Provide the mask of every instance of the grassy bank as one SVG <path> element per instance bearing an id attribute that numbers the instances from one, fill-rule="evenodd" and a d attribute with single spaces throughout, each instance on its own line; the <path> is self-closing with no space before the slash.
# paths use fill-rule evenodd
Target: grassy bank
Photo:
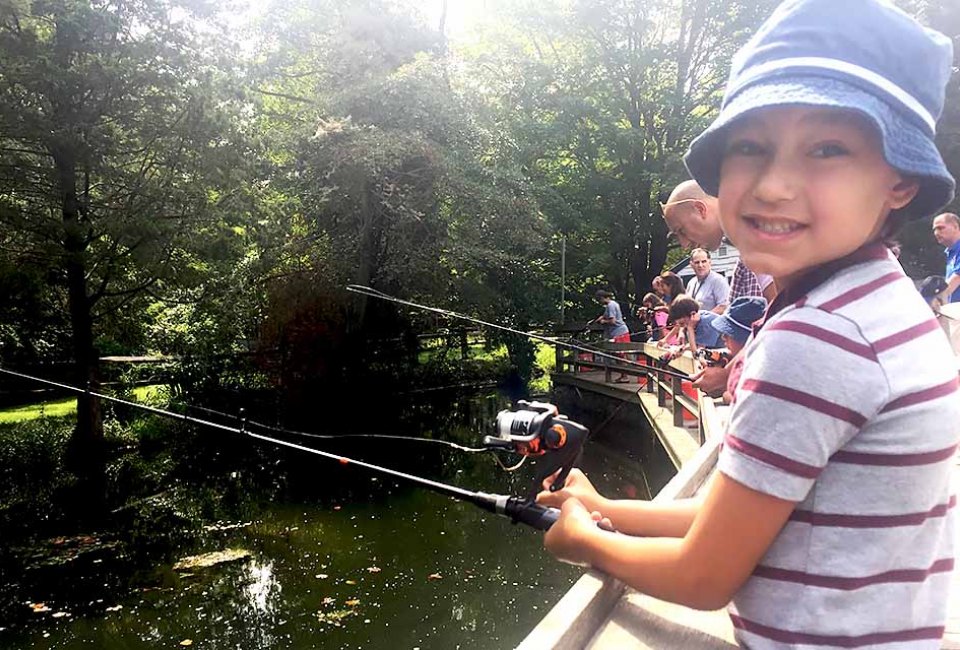
<path id="1" fill-rule="evenodd" d="M 4 409 L 0 410 L 0 425 L 30 421 L 42 418 L 58 418 L 76 415 L 76 397 L 69 397 L 56 400 L 50 400 L 37 403 Z M 148 401 L 157 397 L 165 387 L 158 385 L 135 387 L 131 392 L 135 401 Z"/>

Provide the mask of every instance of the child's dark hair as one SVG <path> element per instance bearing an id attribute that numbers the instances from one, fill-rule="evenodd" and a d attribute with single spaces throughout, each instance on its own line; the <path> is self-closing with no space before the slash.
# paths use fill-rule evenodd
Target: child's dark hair
<path id="1" fill-rule="evenodd" d="M 685 291 L 682 281 L 674 272 L 666 271 L 660 275 L 663 285 L 666 287 L 670 294 L 671 299 L 674 299 Z"/>
<path id="2" fill-rule="evenodd" d="M 700 310 L 700 306 L 697 301 L 685 295 L 682 295 L 672 301 L 669 311 L 669 317 L 673 322 L 682 318 L 686 318 Z"/>
<path id="3" fill-rule="evenodd" d="M 595 295 L 598 300 L 604 298 L 613 298 L 613 293 L 601 289 L 596 291 Z"/>
<path id="4" fill-rule="evenodd" d="M 642 305 L 647 306 L 648 302 L 651 308 L 665 306 L 665 302 L 657 295 L 655 293 L 649 292 L 643 296 L 641 303 Z"/>

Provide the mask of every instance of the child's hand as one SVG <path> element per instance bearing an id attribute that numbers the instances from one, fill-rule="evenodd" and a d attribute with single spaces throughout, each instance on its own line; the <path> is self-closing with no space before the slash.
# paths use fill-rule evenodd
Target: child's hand
<path id="1" fill-rule="evenodd" d="M 572 498 L 580 502 L 587 508 L 594 511 L 603 511 L 606 500 L 599 494 L 583 472 L 577 468 L 573 468 L 567 478 L 563 488 L 555 492 L 548 490 L 556 478 L 557 472 L 543 481 L 543 491 L 537 495 L 537 502 L 546 506 L 561 507 L 565 501 Z"/>
<path id="2" fill-rule="evenodd" d="M 729 376 L 730 369 L 729 365 L 722 367 L 717 366 L 713 367 L 707 367 L 692 377 L 693 382 L 693 386 L 712 397 L 720 396 L 726 388 L 727 381 Z"/>
<path id="3" fill-rule="evenodd" d="M 559 559 L 569 563 L 585 566 L 589 565 L 589 555 L 586 541 L 589 536 L 598 531 L 597 522 L 602 520 L 600 513 L 588 511 L 580 501 L 575 498 L 568 498 L 563 504 L 560 510 L 560 516 L 556 523 L 546 532 L 544 539 L 544 545 L 547 551 Z"/>

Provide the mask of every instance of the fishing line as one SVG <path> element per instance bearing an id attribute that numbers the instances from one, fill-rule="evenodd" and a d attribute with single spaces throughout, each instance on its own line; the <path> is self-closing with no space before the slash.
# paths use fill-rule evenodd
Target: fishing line
<path id="1" fill-rule="evenodd" d="M 162 416 L 227 432 L 246 436 L 272 444 L 312 454 L 337 462 L 342 465 L 352 465 L 419 485 L 438 493 L 471 503 L 485 510 L 511 519 L 514 523 L 521 522 L 539 530 L 548 530 L 559 519 L 559 510 L 539 505 L 529 498 L 473 491 L 339 455 L 246 430 L 246 420 L 242 419 L 239 428 L 162 409 L 62 383 L 36 377 L 0 367 L 0 373 L 53 386 L 76 393 L 131 407 Z M 613 530 L 599 523 L 598 527 Z"/>
<path id="2" fill-rule="evenodd" d="M 421 304 L 395 297 L 372 288 L 360 285 L 347 285 L 346 290 L 353 293 L 387 301 L 421 310 L 436 313 L 451 318 L 459 319 L 515 334 L 550 344 L 565 347 L 579 352 L 588 353 L 625 365 L 641 369 L 645 372 L 653 372 L 686 380 L 691 380 L 690 375 L 658 368 L 627 359 L 602 351 L 578 345 L 556 337 L 549 337 L 490 322 L 453 311 Z"/>
<path id="3" fill-rule="evenodd" d="M 495 452 L 504 451 L 493 448 L 477 448 L 469 447 L 445 440 L 421 437 L 404 436 L 385 434 L 320 434 L 277 427 L 251 420 L 244 420 L 245 424 L 255 426 L 272 432 L 315 439 L 341 441 L 357 438 L 368 438 L 440 444 L 456 450 L 468 453 L 477 453 L 490 452 L 495 462 L 503 471 L 512 472 L 521 468 L 526 460 L 526 456 L 521 457 L 519 462 L 510 466 L 506 465 Z M 189 408 L 193 408 L 228 418 L 237 418 L 226 413 L 203 407 L 177 402 L 178 404 Z"/>
<path id="4" fill-rule="evenodd" d="M 468 447 L 450 441 L 423 437 L 402 436 L 387 434 L 321 434 L 278 427 L 247 419 L 246 424 L 272 432 L 314 439 L 342 441 L 357 438 L 368 438 L 409 441 L 438 444 L 468 453 L 476 453 L 494 451 L 490 449 Z M 230 419 L 237 419 L 239 416 L 196 405 L 180 402 L 173 402 L 177 405 Z"/>

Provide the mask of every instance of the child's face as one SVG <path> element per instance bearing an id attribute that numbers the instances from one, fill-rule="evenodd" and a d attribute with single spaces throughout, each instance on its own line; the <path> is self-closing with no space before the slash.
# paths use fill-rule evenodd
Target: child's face
<path id="1" fill-rule="evenodd" d="M 723 341 L 726 348 L 734 355 L 738 353 L 742 350 L 744 346 L 731 336 L 726 334 L 722 334 L 721 337 Z"/>
<path id="2" fill-rule="evenodd" d="M 917 183 L 905 179 L 884 160 L 879 136 L 864 119 L 848 111 L 808 107 L 776 107 L 759 110 L 731 128 L 721 168 L 719 196 L 721 220 L 725 232 L 739 250 L 746 265 L 755 272 L 771 275 L 787 285 L 797 274 L 846 255 L 878 237 L 890 210 L 905 206 L 917 192 Z"/>

